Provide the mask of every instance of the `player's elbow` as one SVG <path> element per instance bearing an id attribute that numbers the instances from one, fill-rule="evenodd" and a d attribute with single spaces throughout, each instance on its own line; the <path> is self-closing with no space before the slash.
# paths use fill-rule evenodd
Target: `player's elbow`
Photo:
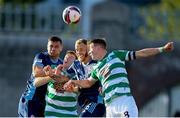
<path id="1" fill-rule="evenodd" d="M 35 87 L 39 87 L 47 83 L 46 81 L 45 83 L 46 80 L 40 77 L 36 77 L 38 78 L 35 78 L 33 84 Z"/>
<path id="2" fill-rule="evenodd" d="M 33 84 L 35 87 L 39 87 L 40 86 L 36 78 L 33 83 Z"/>
<path id="3" fill-rule="evenodd" d="M 38 87 L 37 81 L 36 83 L 34 80 L 33 85 L 34 87 Z"/>
<path id="4" fill-rule="evenodd" d="M 38 74 L 35 72 L 32 73 L 33 77 L 38 77 Z"/>

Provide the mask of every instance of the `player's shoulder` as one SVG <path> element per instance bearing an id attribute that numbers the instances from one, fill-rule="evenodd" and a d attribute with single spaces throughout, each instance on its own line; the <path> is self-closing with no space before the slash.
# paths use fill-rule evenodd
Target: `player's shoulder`
<path id="1" fill-rule="evenodd" d="M 81 62 L 79 60 L 75 60 L 73 63 L 73 65 L 79 65 Z"/>
<path id="2" fill-rule="evenodd" d="M 109 55 L 113 55 L 113 54 L 117 55 L 121 54 L 119 55 L 124 54 L 126 54 L 130 51 L 126 50 L 115 50 L 110 53 L 109 54 Z"/>
<path id="3" fill-rule="evenodd" d="M 35 57 L 41 59 L 42 59 L 48 56 L 48 53 L 46 52 L 39 52 L 41 53 L 37 53 Z"/>
<path id="4" fill-rule="evenodd" d="M 110 53 L 122 52 L 126 52 L 126 50 L 119 49 L 121 50 L 114 50 Z"/>

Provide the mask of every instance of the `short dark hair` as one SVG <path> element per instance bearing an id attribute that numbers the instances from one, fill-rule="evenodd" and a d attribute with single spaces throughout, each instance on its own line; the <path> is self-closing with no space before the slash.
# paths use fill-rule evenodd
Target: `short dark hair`
<path id="1" fill-rule="evenodd" d="M 48 41 L 56 42 L 60 42 L 61 45 L 62 43 L 62 39 L 57 36 L 52 36 L 48 38 Z"/>
<path id="2" fill-rule="evenodd" d="M 100 45 L 102 48 L 106 49 L 107 47 L 106 42 L 104 38 L 96 38 L 98 39 L 94 39 L 89 42 L 90 45 L 91 43 Z"/>
<path id="3" fill-rule="evenodd" d="M 75 52 L 76 51 L 71 50 L 68 50 L 67 49 L 66 54 L 70 54 L 74 55 L 77 60 L 77 56 Z"/>

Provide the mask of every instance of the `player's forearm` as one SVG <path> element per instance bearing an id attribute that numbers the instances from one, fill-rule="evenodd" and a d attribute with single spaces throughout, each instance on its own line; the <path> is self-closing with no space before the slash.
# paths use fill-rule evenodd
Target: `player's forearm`
<path id="1" fill-rule="evenodd" d="M 34 68 L 33 66 L 33 76 L 36 77 L 42 77 L 46 76 L 45 71 L 44 73 L 43 68 L 35 66 Z"/>
<path id="2" fill-rule="evenodd" d="M 44 72 L 44 71 L 39 72 L 41 71 L 37 72 L 34 72 L 33 75 L 35 77 L 42 77 L 46 76 Z"/>
<path id="3" fill-rule="evenodd" d="M 137 51 L 136 52 L 136 58 L 144 58 L 154 56 L 162 52 L 163 52 L 163 47 L 158 47 L 160 48 L 147 48 Z"/>
<path id="4" fill-rule="evenodd" d="M 90 81 L 88 80 L 70 80 L 73 81 L 74 84 L 82 88 L 90 88 L 92 85 Z"/>
<path id="5" fill-rule="evenodd" d="M 49 77 L 48 76 L 44 77 L 36 77 L 33 84 L 34 84 L 35 87 L 39 87 L 46 84 L 51 80 L 53 80 Z"/>
<path id="6" fill-rule="evenodd" d="M 60 83 L 69 81 L 69 78 L 63 75 L 61 75 L 53 74 L 51 77 L 53 80 Z"/>

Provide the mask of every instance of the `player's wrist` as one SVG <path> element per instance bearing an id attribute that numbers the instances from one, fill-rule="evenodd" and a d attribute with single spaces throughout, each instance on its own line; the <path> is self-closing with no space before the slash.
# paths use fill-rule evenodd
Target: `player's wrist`
<path id="1" fill-rule="evenodd" d="M 48 76 L 53 79 L 55 78 L 55 75 L 53 74 Z"/>
<path id="2" fill-rule="evenodd" d="M 80 90 L 81 89 L 77 86 L 76 85 L 73 89 L 74 92 L 79 92 Z"/>
<path id="3" fill-rule="evenodd" d="M 159 53 L 163 53 L 164 51 L 164 47 L 159 47 L 158 49 Z"/>

